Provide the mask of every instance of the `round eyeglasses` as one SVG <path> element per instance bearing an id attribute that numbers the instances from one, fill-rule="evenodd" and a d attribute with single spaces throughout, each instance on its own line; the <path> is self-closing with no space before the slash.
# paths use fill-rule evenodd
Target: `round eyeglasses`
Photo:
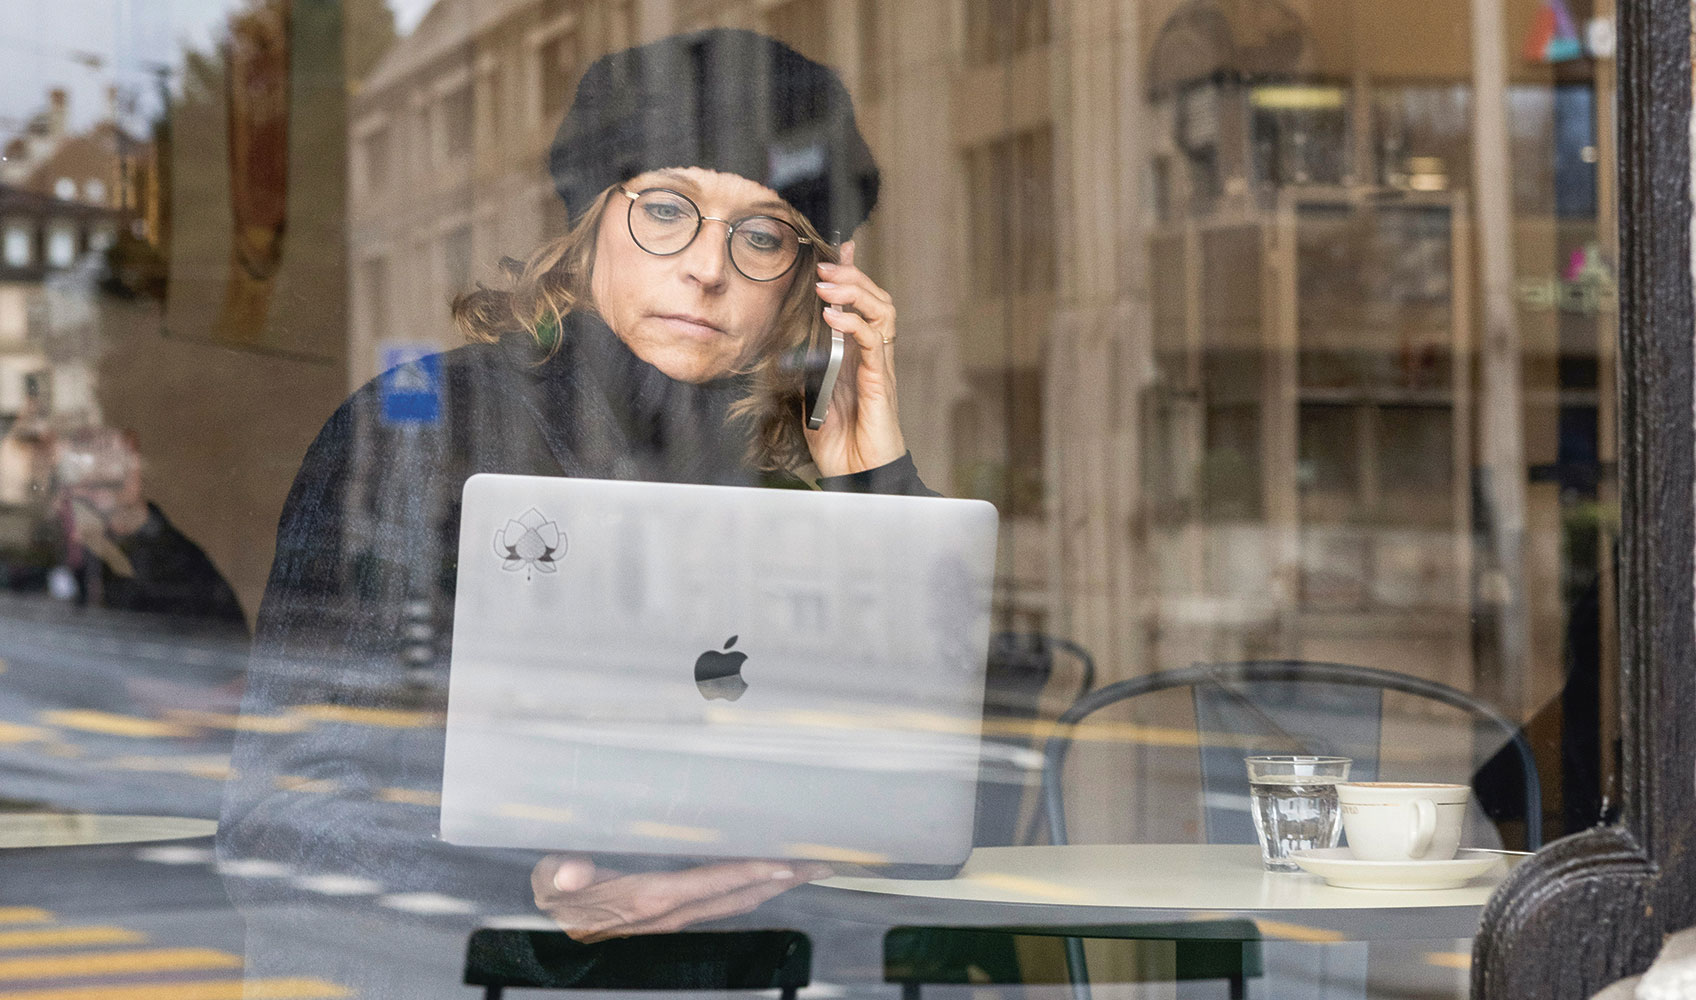
<path id="1" fill-rule="evenodd" d="M 685 195 L 665 188 L 652 188 L 637 192 L 619 188 L 629 200 L 628 227 L 633 239 L 642 250 L 657 256 L 670 256 L 681 252 L 693 243 L 706 221 L 717 221 L 726 225 L 730 260 L 739 273 L 753 281 L 768 282 L 783 276 L 796 264 L 803 244 L 812 243 L 785 220 L 765 215 L 748 216 L 734 222 L 702 215 L 697 205 Z"/>

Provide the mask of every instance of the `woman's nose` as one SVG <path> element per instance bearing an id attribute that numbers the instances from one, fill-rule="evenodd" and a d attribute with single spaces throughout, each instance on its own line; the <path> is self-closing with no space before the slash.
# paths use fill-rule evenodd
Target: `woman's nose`
<path id="1" fill-rule="evenodd" d="M 731 265 L 728 256 L 729 252 L 728 223 L 712 217 L 705 217 L 701 228 L 692 244 L 684 252 L 684 262 L 689 274 L 708 287 L 720 285 L 726 280 L 728 270 Z M 724 228 L 723 232 L 711 226 L 713 222 Z"/>

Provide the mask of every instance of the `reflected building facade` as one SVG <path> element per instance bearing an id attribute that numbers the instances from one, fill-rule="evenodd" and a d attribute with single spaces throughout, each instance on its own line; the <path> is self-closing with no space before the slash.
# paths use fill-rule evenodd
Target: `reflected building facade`
<path id="1" fill-rule="evenodd" d="M 860 261 L 900 305 L 902 424 L 926 480 L 949 494 L 993 500 L 1004 516 L 997 607 L 1001 627 L 1069 637 L 1093 652 L 1107 680 L 1203 661 L 1278 658 L 1343 661 L 1414 674 L 1483 694 L 1532 725 L 1550 772 L 1562 768 L 1561 735 L 1594 730 L 1610 713 L 1586 692 L 1612 668 L 1614 251 L 1610 53 L 1545 28 L 1542 2 L 1510 0 L 1480 26 L 1460 0 L 1406 10 L 1332 0 L 1046 1 L 1040 0 L 441 0 L 377 67 L 351 102 L 349 386 L 361 384 L 407 350 L 455 346 L 448 300 L 564 228 L 564 212 L 541 163 L 580 72 L 603 52 L 710 24 L 765 30 L 842 73 L 883 174 L 883 200 L 859 235 Z M 1583 811 L 1594 806 L 1598 746 L 1566 749 L 1590 767 Z M 1386 720 L 1386 740 L 1418 737 L 1415 720 Z M 1606 26 L 1612 10 L 1586 3 L 1575 15 Z M 1498 46 L 1501 60 L 1480 59 L 1473 43 Z M 1558 702 L 1571 676 L 1588 686 Z"/>

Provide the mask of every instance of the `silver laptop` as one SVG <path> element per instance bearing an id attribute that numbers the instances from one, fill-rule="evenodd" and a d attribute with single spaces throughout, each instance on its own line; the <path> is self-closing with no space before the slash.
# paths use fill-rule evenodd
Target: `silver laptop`
<path id="1" fill-rule="evenodd" d="M 464 490 L 440 825 L 444 841 L 465 845 L 661 855 L 799 858 L 879 864 L 953 865 L 964 861 L 971 846 L 997 525 L 995 507 L 981 501 L 481 474 L 469 479 Z"/>

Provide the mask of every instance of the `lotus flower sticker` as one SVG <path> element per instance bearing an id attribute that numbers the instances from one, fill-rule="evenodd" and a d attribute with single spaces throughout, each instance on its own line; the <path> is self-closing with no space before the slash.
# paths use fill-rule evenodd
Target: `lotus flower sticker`
<path id="1" fill-rule="evenodd" d="M 564 555 L 567 547 L 566 537 L 556 524 L 533 507 L 517 518 L 508 521 L 494 536 L 495 553 L 502 559 L 502 569 L 513 573 L 524 568 L 527 580 L 532 578 L 533 570 L 551 574 L 557 571 L 557 561 Z"/>

